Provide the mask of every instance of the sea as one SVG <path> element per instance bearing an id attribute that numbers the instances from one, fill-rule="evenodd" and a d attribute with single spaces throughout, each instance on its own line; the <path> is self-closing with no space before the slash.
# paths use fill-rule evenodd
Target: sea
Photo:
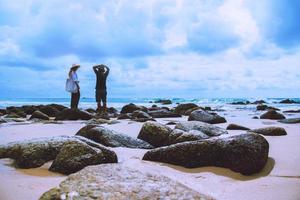
<path id="1" fill-rule="evenodd" d="M 238 102 L 244 102 L 248 101 L 253 102 L 257 100 L 264 100 L 269 105 L 283 110 L 300 109 L 300 98 L 288 98 L 297 102 L 296 104 L 284 104 L 278 103 L 282 100 L 287 98 L 264 98 L 260 99 L 250 98 L 169 98 L 173 103 L 167 107 L 173 107 L 180 103 L 194 103 L 200 106 L 209 106 L 215 109 L 230 110 L 242 109 L 249 110 L 256 110 L 256 105 L 248 104 L 250 105 L 231 105 L 231 103 Z M 0 98 L 0 108 L 5 108 L 11 106 L 34 105 L 44 105 L 53 103 L 60 104 L 66 106 L 70 105 L 70 98 Z M 142 105 L 148 107 L 153 105 L 155 101 L 161 98 L 108 98 L 108 107 L 114 107 L 119 110 L 125 105 L 129 103 L 133 103 L 137 105 Z M 80 99 L 79 107 L 83 109 L 92 108 L 96 108 L 96 103 L 94 98 L 84 97 Z"/>

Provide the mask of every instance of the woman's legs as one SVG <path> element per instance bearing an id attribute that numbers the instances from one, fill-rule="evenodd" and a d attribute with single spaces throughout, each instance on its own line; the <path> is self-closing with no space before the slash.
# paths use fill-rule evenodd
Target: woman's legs
<path id="1" fill-rule="evenodd" d="M 78 109 L 78 107 L 80 96 L 80 91 L 76 92 L 78 93 L 72 93 L 71 98 L 71 108 L 74 109 Z"/>

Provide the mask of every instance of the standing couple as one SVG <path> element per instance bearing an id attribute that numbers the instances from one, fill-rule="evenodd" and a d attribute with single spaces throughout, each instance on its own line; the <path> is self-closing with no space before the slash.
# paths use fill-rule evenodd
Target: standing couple
<path id="1" fill-rule="evenodd" d="M 106 82 L 110 69 L 106 66 L 102 64 L 101 65 L 97 65 L 93 66 L 93 69 L 96 75 L 96 93 L 97 111 L 98 113 L 105 112 L 106 112 L 107 108 L 107 99 Z M 78 77 L 76 71 L 80 68 L 80 64 L 73 64 L 69 72 L 69 77 L 67 81 L 67 86 L 66 84 L 67 91 L 71 92 L 71 108 L 73 109 L 77 109 L 80 97 L 80 89 Z M 68 86 L 68 81 L 72 84 L 74 85 L 72 86 Z M 103 107 L 101 106 L 101 102 L 103 103 Z"/>

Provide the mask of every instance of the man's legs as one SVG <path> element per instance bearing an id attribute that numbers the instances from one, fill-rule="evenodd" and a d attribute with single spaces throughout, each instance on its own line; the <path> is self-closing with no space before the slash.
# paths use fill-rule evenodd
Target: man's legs
<path id="1" fill-rule="evenodd" d="M 105 89 L 103 92 L 102 90 L 101 100 L 102 98 L 103 106 L 103 110 L 106 114 L 107 110 L 107 93 Z"/>
<path id="2" fill-rule="evenodd" d="M 97 112 L 100 113 L 101 113 L 101 101 L 97 102 Z"/>

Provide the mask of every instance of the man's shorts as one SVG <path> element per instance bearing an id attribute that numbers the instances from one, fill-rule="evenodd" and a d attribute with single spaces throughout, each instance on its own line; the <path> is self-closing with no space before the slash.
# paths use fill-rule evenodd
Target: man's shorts
<path id="1" fill-rule="evenodd" d="M 100 102 L 103 101 L 101 102 L 106 103 L 107 99 L 107 91 L 105 90 L 96 90 L 96 102 Z"/>

